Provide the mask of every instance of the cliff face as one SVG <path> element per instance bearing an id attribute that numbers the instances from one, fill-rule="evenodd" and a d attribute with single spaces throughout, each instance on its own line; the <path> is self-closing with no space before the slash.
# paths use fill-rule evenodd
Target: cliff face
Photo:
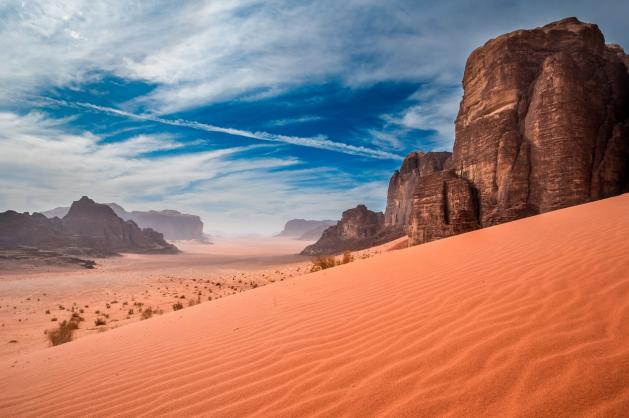
<path id="1" fill-rule="evenodd" d="M 466 210 L 461 225 L 455 225 L 452 218 L 427 216 L 439 201 L 443 209 L 450 204 L 447 198 L 427 199 L 428 190 L 436 188 L 434 181 L 418 182 L 410 230 L 412 243 L 419 243 L 454 234 L 458 230 L 488 226 L 523 217 L 615 195 L 629 190 L 629 78 L 624 51 L 619 46 L 607 46 L 598 27 L 570 18 L 533 30 L 521 30 L 493 39 L 472 53 L 467 62 L 463 82 L 464 94 L 456 121 L 456 135 L 450 173 L 446 177 L 468 183 L 472 200 L 465 198 L 468 208 L 476 198 L 476 218 L 473 223 Z"/>
<path id="2" fill-rule="evenodd" d="M 479 228 L 478 217 L 478 197 L 474 188 L 468 180 L 459 177 L 450 170 L 436 172 L 421 178 L 413 202 L 413 211 L 409 227 L 409 234 L 418 242 L 427 242 L 470 231 Z"/>
<path id="3" fill-rule="evenodd" d="M 444 169 L 448 160 L 452 154 L 448 152 L 431 152 L 427 153 L 419 152 L 412 152 L 404 160 L 399 170 L 395 171 L 389 182 L 384 224 L 386 228 L 398 230 L 404 233 L 408 232 L 408 228 L 412 210 L 413 200 L 413 194 L 420 178 L 424 177 L 432 173 L 440 171 Z"/>
<path id="4" fill-rule="evenodd" d="M 331 254 L 346 250 L 355 250 L 367 248 L 373 245 L 375 237 L 383 230 L 384 222 L 384 214 L 381 212 L 374 212 L 369 210 L 363 205 L 359 205 L 355 208 L 344 211 L 341 220 L 335 225 L 330 227 L 324 231 L 321 237 L 316 243 L 309 246 L 304 249 L 301 254 L 306 255 L 312 255 Z"/>

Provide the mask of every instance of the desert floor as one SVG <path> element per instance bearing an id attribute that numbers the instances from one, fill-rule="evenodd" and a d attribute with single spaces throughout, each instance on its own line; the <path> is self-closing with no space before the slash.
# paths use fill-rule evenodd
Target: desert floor
<path id="1" fill-rule="evenodd" d="M 141 313 L 149 308 L 157 314 L 173 311 L 173 304 L 181 303 L 184 308 L 200 303 L 213 301 L 251 289 L 310 273 L 312 266 L 311 257 L 296 255 L 311 242 L 280 238 L 216 238 L 212 245 L 189 241 L 174 242 L 183 253 L 175 255 L 154 255 L 126 254 L 121 257 L 98 259 L 98 267 L 93 270 L 75 267 L 12 265 L 0 265 L 0 360 L 50 346 L 45 332 L 76 313 L 84 319 L 74 338 L 102 332 L 144 319 Z M 388 250 L 394 243 L 354 253 L 355 258 L 370 257 Z M 95 325 L 96 318 L 104 319 L 105 325 Z"/>
<path id="2" fill-rule="evenodd" d="M 181 415 L 238 416 L 436 416 L 621 417 L 629 411 L 629 194 L 529 218 L 398 251 L 389 252 L 298 278 L 290 279 L 83 338 L 70 343 L 0 360 L 0 416 L 112 415 L 129 416 Z"/>
<path id="3" fill-rule="evenodd" d="M 219 299 L 242 291 L 303 274 L 310 269 L 310 258 L 296 255 L 308 242 L 286 239 L 218 239 L 212 245 L 181 241 L 175 243 L 184 253 L 176 255 L 148 255 L 128 254 L 121 257 L 99 259 L 97 269 L 89 270 L 77 267 L 60 268 L 56 267 L 3 266 L 0 270 L 0 359 L 47 347 L 49 343 L 43 331 L 56 327 L 59 322 L 69 318 L 73 311 L 85 318 L 76 334 L 77 338 L 140 320 L 142 311 L 149 307 L 166 312 L 171 311 L 174 303 L 181 302 L 185 308 L 194 303 Z M 106 325 L 96 326 L 94 321 L 99 317 L 105 319 Z"/>

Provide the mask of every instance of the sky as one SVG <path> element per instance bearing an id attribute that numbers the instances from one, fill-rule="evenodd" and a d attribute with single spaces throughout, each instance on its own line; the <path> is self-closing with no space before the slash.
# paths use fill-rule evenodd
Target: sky
<path id="1" fill-rule="evenodd" d="M 0 0 L 0 210 L 38 211 L 66 205 L 86 194 L 98 202 L 117 202 L 128 210 L 173 209 L 202 216 L 207 232 L 238 234 L 272 234 L 291 218 L 339 219 L 342 211 L 363 202 L 372 210 L 384 210 L 389 177 L 410 151 L 451 150 L 454 139 L 454 122 L 462 93 L 461 79 L 468 54 L 491 38 L 516 29 L 537 27 L 571 15 L 599 25 L 609 43 L 619 43 L 629 49 L 628 0 L 570 1 L 453 1 L 356 0 L 334 1 L 258 0 L 200 1 Z"/>

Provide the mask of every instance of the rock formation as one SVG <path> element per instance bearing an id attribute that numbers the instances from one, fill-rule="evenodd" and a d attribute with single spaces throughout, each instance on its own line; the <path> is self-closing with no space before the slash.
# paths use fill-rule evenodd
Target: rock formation
<path id="1" fill-rule="evenodd" d="M 207 237 L 203 232 L 203 223 L 199 216 L 181 213 L 175 210 L 149 211 L 135 211 L 129 212 L 119 205 L 115 203 L 109 203 L 107 204 L 115 213 L 115 214 L 124 220 L 130 220 L 134 222 L 141 228 L 150 228 L 163 234 L 165 239 L 174 240 L 194 240 L 207 241 Z M 59 207 L 41 213 L 50 218 L 57 217 L 62 218 L 68 213 L 69 207 Z"/>
<path id="2" fill-rule="evenodd" d="M 280 237 L 285 237 L 306 240 L 315 240 L 319 238 L 324 230 L 336 223 L 335 221 L 329 220 L 315 220 L 293 219 L 286 222 L 284 228 L 280 233 L 275 236 Z"/>
<path id="3" fill-rule="evenodd" d="M 68 213 L 62 220 L 65 230 L 80 236 L 89 238 L 99 242 L 101 246 L 115 252 L 123 252 L 127 251 L 155 253 L 172 253 L 177 252 L 176 248 L 165 241 L 162 234 L 150 228 L 141 229 L 132 221 L 126 221 L 115 214 L 112 208 L 105 204 L 98 204 L 84 195 L 80 200 L 73 202 Z"/>
<path id="4" fill-rule="evenodd" d="M 409 230 L 412 243 L 420 243 L 462 232 L 619 194 L 629 190 L 629 76 L 625 52 L 617 45 L 605 45 L 604 37 L 596 25 L 582 23 L 573 17 L 533 30 L 519 30 L 491 40 L 473 52 L 467 61 L 463 82 L 464 94 L 456 121 L 456 136 L 449 173 L 443 173 L 441 181 L 433 178 L 418 182 Z M 456 208 L 461 217 L 452 216 L 451 208 Z M 441 216 L 435 213 L 436 206 L 441 206 Z M 451 196 L 450 188 L 456 188 L 458 192 Z M 476 210 L 476 220 L 469 217 Z"/>
<path id="5" fill-rule="evenodd" d="M 403 233 L 408 232 L 409 222 L 412 210 L 413 195 L 420 178 L 444 169 L 448 160 L 451 156 L 451 152 L 413 152 L 406 156 L 399 170 L 396 170 L 390 180 L 388 190 L 384 224 L 387 229 L 398 230 Z"/>
<path id="6" fill-rule="evenodd" d="M 366 248 L 396 239 L 407 234 L 413 203 L 413 193 L 421 179 L 439 172 L 445 168 L 450 160 L 451 152 L 412 152 L 404 159 L 400 169 L 395 171 L 389 182 L 387 204 L 382 223 L 378 221 L 375 212 L 368 211 L 363 205 L 345 212 L 339 224 L 324 231 L 319 241 L 304 250 L 301 254 L 314 255 L 337 253 L 346 250 L 356 250 Z M 353 233 L 360 230 L 360 234 Z"/>
<path id="7" fill-rule="evenodd" d="M 175 210 L 167 210 L 157 211 L 153 210 L 147 211 L 136 211 L 128 212 L 119 205 L 112 203 L 107 204 L 112 208 L 117 215 L 123 219 L 133 221 L 142 228 L 150 228 L 163 234 L 165 239 L 174 240 L 193 240 L 206 241 L 207 237 L 203 232 L 203 223 L 200 217 L 196 215 L 185 214 Z"/>
<path id="8" fill-rule="evenodd" d="M 410 220 L 409 233 L 417 242 L 426 242 L 469 231 L 478 228 L 478 200 L 475 189 L 468 180 L 459 177 L 451 169 L 433 173 L 420 179 L 413 201 L 413 212 Z"/>
<path id="9" fill-rule="evenodd" d="M 133 221 L 125 221 L 117 216 L 109 206 L 97 203 L 86 197 L 74 202 L 64 219 L 54 218 L 50 219 L 39 213 L 32 214 L 9 211 L 0 214 L 0 248 L 14 248 L 24 246 L 34 247 L 39 249 L 61 251 L 68 254 L 76 254 L 100 257 L 109 256 L 121 252 L 160 253 L 178 253 L 177 248 L 165 241 L 162 234 L 150 229 L 140 229 Z"/>
<path id="10" fill-rule="evenodd" d="M 374 245 L 374 240 L 383 229 L 384 225 L 384 213 L 369 211 L 365 205 L 359 205 L 355 208 L 344 211 L 341 220 L 335 225 L 330 227 L 324 231 L 321 237 L 316 243 L 309 246 L 304 249 L 301 254 L 306 255 L 314 255 L 331 254 L 347 250 L 357 250 L 367 248 Z"/>

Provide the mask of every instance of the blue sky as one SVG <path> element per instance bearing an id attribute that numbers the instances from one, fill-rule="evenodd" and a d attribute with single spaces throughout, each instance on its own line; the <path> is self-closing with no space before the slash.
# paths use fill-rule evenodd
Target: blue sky
<path id="1" fill-rule="evenodd" d="M 453 123 L 462 92 L 460 82 L 468 53 L 491 38 L 514 29 L 535 27 L 570 15 L 599 24 L 608 41 L 629 46 L 629 32 L 626 28 L 629 1 L 446 1 L 282 1 L 278 0 L 188 1 L 0 1 L 0 210 L 36 211 L 67 204 L 85 194 L 101 202 L 114 201 L 134 210 L 171 208 L 201 215 L 208 231 L 268 234 L 279 230 L 286 220 L 297 217 L 337 219 L 342 211 L 361 202 L 378 211 L 384 208 L 388 179 L 407 153 L 417 150 L 450 150 L 454 139 Z"/>

